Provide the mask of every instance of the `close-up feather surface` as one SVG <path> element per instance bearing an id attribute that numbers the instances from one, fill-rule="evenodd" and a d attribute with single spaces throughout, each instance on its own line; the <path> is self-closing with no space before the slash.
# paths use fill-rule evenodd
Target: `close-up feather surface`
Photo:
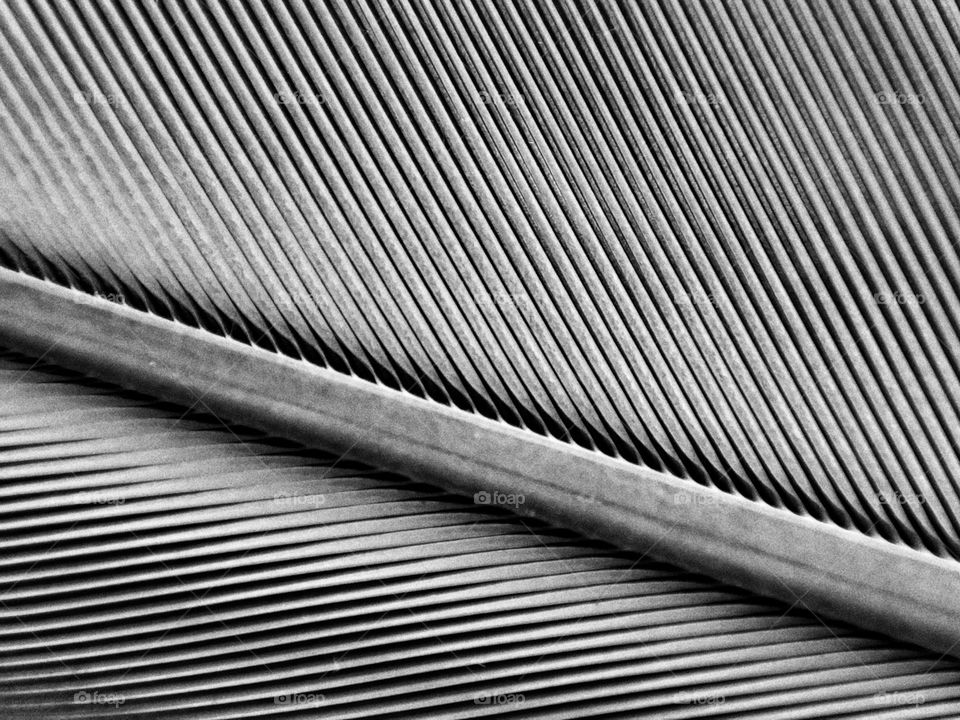
<path id="1" fill-rule="evenodd" d="M 956 717 L 956 660 L 960 655 L 960 175 L 960 7 L 952 0 L 463 0 L 11 0 L 0 4 L 0 341 L 4 350 L 0 442 L 4 641 L 0 709 L 35 717 L 464 717 L 500 713 L 526 717 Z M 282 501 L 312 497 L 331 503 L 305 509 Z M 284 692 L 325 701 L 274 704 Z"/>
<path id="2" fill-rule="evenodd" d="M 960 711 L 960 663 L 843 624 L 828 622 L 792 607 L 511 514 L 508 507 L 481 506 L 418 482 L 347 462 L 191 411 L 8 354 L 0 357 L 2 512 L 0 704 L 16 718 L 261 718 L 287 715 L 330 718 L 471 718 L 502 712 L 526 718 L 690 718 L 703 716 L 820 718 L 955 717 Z"/>

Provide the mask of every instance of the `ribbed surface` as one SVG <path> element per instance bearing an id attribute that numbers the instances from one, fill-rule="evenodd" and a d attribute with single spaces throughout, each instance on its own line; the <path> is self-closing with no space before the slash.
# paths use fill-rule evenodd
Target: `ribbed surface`
<path id="1" fill-rule="evenodd" d="M 31 3 L 17 0 L 0 6 L 2 251 L 7 263 L 169 316 L 658 467 L 887 539 L 959 558 L 958 279 L 960 112 L 960 10 L 952 3 L 789 2 L 577 3 L 336 3 L 149 2 Z"/>
<path id="2" fill-rule="evenodd" d="M 220 422 L 7 355 L 0 355 L 0 613 L 0 716 L 45 718 L 477 717 L 500 713 L 527 718 L 688 718 L 956 717 L 960 712 L 960 665 L 909 647 L 818 619 L 665 565 L 617 551 L 403 479 L 307 452 Z"/>

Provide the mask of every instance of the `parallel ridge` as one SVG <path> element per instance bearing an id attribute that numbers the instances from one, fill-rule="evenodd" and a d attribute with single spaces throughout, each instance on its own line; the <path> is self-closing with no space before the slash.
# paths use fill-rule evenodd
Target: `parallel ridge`
<path id="1" fill-rule="evenodd" d="M 0 353 L 0 715 L 6 717 L 162 718 L 464 718 L 503 714 L 521 718 L 693 718 L 949 718 L 960 714 L 960 665 L 902 644 L 811 616 L 672 567 L 614 550 L 549 527 L 533 526 L 500 508 L 469 503 L 415 482 L 290 446 L 205 416 Z"/>
<path id="2" fill-rule="evenodd" d="M 13 0 L 0 6 L 0 174 L 4 208 L 0 253 L 5 264 L 209 329 L 682 475 L 745 496 L 946 556 L 960 557 L 958 318 L 960 159 L 960 11 L 953 2 L 893 3 L 772 0 L 768 2 L 423 2 L 419 0 L 248 4 L 238 0 L 60 3 Z"/>

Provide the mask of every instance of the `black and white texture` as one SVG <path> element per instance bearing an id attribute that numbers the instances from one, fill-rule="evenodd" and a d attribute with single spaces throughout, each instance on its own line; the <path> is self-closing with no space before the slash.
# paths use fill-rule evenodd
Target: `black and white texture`
<path id="1" fill-rule="evenodd" d="M 680 474 L 768 503 L 951 557 L 958 556 L 958 317 L 958 100 L 957 7 L 950 2 L 449 3 L 43 2 L 15 0 L 0 7 L 4 216 L 0 248 L 8 264 L 194 324 Z"/>
<path id="2" fill-rule="evenodd" d="M 960 252 L 960 7 L 951 0 L 736 0 L 285 1 L 205 0 L 8 0 L 0 15 L 0 264 L 153 314 L 553 438 L 869 538 L 951 562 L 960 560 Z M 922 703 L 890 712 L 924 715 Z M 146 432 L 132 421 L 127 438 Z"/>
<path id="3" fill-rule="evenodd" d="M 957 662 L 817 617 L 674 568 L 509 513 L 524 497 L 463 498 L 238 427 L 228 427 L 200 407 L 193 412 L 7 353 L 0 356 L 0 588 L 0 712 L 4 718 L 467 718 L 503 714 L 523 718 L 696 718 L 817 718 L 956 717 L 960 712 L 960 666 Z"/>

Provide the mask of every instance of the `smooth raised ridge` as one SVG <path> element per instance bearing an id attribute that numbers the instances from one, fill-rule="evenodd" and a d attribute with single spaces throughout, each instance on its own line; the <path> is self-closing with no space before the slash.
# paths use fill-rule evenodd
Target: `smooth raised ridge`
<path id="1" fill-rule="evenodd" d="M 345 455 L 421 477 L 461 493 L 496 492 L 525 495 L 519 510 L 734 584 L 945 653 L 959 654 L 956 618 L 960 616 L 960 568 L 953 562 L 813 520 L 544 437 L 162 319 L 15 272 L 0 269 L 0 298 L 6 311 L 0 318 L 0 339 L 8 345 L 136 389 L 193 406 L 201 403 L 213 413 Z"/>

